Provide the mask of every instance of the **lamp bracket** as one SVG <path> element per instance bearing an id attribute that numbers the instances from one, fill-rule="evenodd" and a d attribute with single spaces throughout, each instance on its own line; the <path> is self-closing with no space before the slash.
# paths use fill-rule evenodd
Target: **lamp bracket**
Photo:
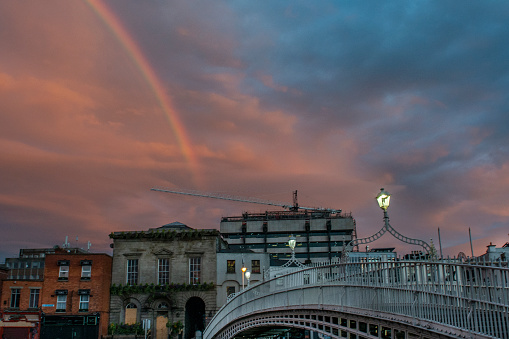
<path id="1" fill-rule="evenodd" d="M 371 236 L 365 238 L 357 239 L 350 241 L 345 250 L 346 258 L 350 250 L 351 249 L 361 244 L 367 244 L 375 241 L 383 236 L 387 231 L 397 239 L 403 242 L 413 245 L 421 246 L 426 252 L 428 255 L 431 251 L 431 246 L 422 240 L 410 238 L 403 235 L 398 232 L 390 225 L 388 215 L 386 209 L 384 212 L 384 225 L 378 232 Z"/>

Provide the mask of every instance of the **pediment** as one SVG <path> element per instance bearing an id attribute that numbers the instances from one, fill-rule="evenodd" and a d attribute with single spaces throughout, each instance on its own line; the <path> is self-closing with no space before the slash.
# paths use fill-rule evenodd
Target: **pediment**
<path id="1" fill-rule="evenodd" d="M 173 252 L 164 248 L 163 248 L 152 251 L 154 252 L 152 253 L 157 256 L 170 256 L 174 253 Z"/>

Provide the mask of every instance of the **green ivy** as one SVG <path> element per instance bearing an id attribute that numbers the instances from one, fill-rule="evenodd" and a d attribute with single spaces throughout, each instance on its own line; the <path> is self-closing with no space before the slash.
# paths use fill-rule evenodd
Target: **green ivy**
<path id="1" fill-rule="evenodd" d="M 111 323 L 108 328 L 108 333 L 109 335 L 120 334 L 143 334 L 143 329 L 141 323 L 129 324 L 131 325 L 121 323 L 119 324 Z"/>
<path id="2" fill-rule="evenodd" d="M 166 323 L 166 327 L 169 329 L 169 336 L 172 338 L 177 335 L 181 333 L 182 333 L 184 326 L 182 322 L 180 321 L 179 321 L 172 323 L 168 320 L 168 322 Z"/>
<path id="3" fill-rule="evenodd" d="M 110 295 L 128 295 L 140 293 L 147 293 L 170 292 L 195 291 L 211 291 L 215 289 L 215 284 L 211 282 L 212 283 L 194 284 L 176 284 L 174 283 L 162 285 L 149 284 L 131 285 L 113 284 L 110 288 Z"/>
<path id="4" fill-rule="evenodd" d="M 203 236 L 216 236 L 220 233 L 216 230 L 205 230 L 200 229 L 196 230 L 181 231 L 169 230 L 147 231 L 141 231 L 113 232 L 108 236 L 112 239 L 137 239 L 141 238 L 156 239 L 164 239 L 175 240 L 173 239 L 185 240 L 202 239 Z"/>

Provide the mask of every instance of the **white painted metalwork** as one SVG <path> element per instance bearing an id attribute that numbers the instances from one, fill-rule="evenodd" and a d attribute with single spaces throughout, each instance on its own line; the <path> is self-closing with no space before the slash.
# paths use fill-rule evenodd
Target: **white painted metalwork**
<path id="1" fill-rule="evenodd" d="M 384 224 L 382 228 L 378 232 L 371 236 L 365 238 L 352 240 L 349 244 L 345 246 L 344 256 L 345 260 L 348 256 L 348 250 L 362 244 L 367 244 L 375 241 L 382 237 L 387 231 L 397 239 L 407 244 L 420 246 L 429 254 L 432 249 L 430 245 L 423 240 L 410 238 L 403 235 L 393 228 L 390 224 L 388 214 L 386 208 L 384 211 Z"/>
<path id="2" fill-rule="evenodd" d="M 455 260 L 441 260 L 439 261 L 402 261 L 374 262 L 364 261 L 332 264 L 308 268 L 267 280 L 237 294 L 222 307 L 208 325 L 204 333 L 204 338 L 230 338 L 248 328 L 268 324 L 262 320 L 263 314 L 283 309 L 296 311 L 305 309 L 326 310 L 349 313 L 372 314 L 378 318 L 440 333 L 477 338 L 509 338 L 509 269 L 506 262 L 491 263 L 481 262 L 468 263 Z M 244 321 L 250 317 L 251 321 Z"/>

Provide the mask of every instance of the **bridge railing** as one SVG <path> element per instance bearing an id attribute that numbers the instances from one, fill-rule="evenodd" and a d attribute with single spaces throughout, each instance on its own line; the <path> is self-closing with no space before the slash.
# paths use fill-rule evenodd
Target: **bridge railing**
<path id="1" fill-rule="evenodd" d="M 506 263 L 482 263 L 472 264 L 449 260 L 437 261 L 415 261 L 359 262 L 341 263 L 303 269 L 267 280 L 249 288 L 238 294 L 222 307 L 211 321 L 205 332 L 210 337 L 235 320 L 248 314 L 279 307 L 304 307 L 310 304 L 321 304 L 335 307 L 339 310 L 343 307 L 347 307 L 407 316 L 419 320 L 424 320 L 495 338 L 509 338 L 509 269 Z"/>

